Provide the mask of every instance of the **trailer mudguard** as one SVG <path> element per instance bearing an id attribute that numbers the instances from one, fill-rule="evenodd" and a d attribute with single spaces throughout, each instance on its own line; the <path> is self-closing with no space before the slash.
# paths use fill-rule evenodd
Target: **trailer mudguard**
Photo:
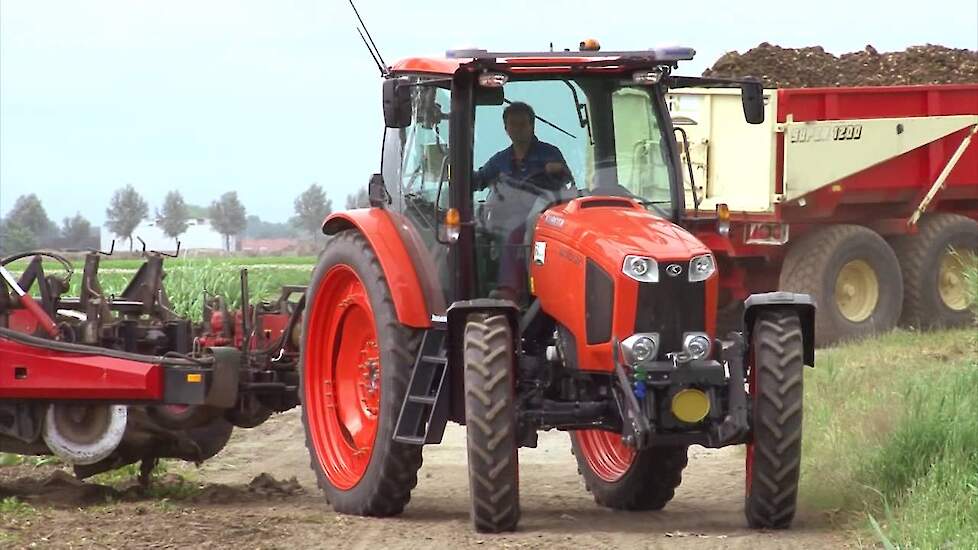
<path id="1" fill-rule="evenodd" d="M 414 232 L 404 221 L 400 229 L 391 212 L 380 208 L 350 210 L 333 214 L 324 221 L 322 229 L 325 235 L 333 235 L 343 230 L 354 229 L 364 235 L 378 257 L 391 293 L 398 319 L 404 325 L 415 328 L 427 328 L 431 326 L 431 313 L 443 299 L 437 287 L 437 280 L 431 282 L 431 277 L 419 277 L 419 265 L 424 257 L 423 250 L 417 250 L 418 244 L 406 242 Z"/>
<path id="2" fill-rule="evenodd" d="M 801 322 L 804 341 L 804 364 L 814 367 L 815 359 L 814 329 L 815 325 L 815 303 L 810 295 L 790 292 L 769 292 L 758 294 L 752 294 L 744 301 L 744 332 L 749 346 L 750 339 L 750 330 L 757 312 L 766 308 L 785 308 L 794 309 L 797 313 Z"/>

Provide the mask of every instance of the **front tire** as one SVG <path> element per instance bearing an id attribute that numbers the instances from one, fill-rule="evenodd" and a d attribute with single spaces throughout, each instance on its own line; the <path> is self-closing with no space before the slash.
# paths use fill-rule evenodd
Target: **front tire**
<path id="1" fill-rule="evenodd" d="M 464 336 L 464 375 L 467 448 L 472 520 L 477 531 L 491 533 L 515 530 L 520 517 L 518 474 L 518 451 L 515 397 L 515 375 L 512 331 L 507 318 L 501 315 L 486 317 L 477 314 L 467 321 Z"/>
<path id="2" fill-rule="evenodd" d="M 623 444 L 620 434 L 597 430 L 582 430 L 571 433 L 572 452 L 577 460 L 578 468 L 586 487 L 599 505 L 618 510 L 661 510 L 674 497 L 675 489 L 682 483 L 682 473 L 687 464 L 687 446 L 661 447 L 637 451 Z"/>
<path id="3" fill-rule="evenodd" d="M 758 313 L 753 326 L 748 378 L 752 405 L 752 442 L 747 444 L 745 516 L 751 528 L 768 528 L 783 529 L 789 527 L 795 514 L 801 458 L 804 351 L 801 324 L 797 313 L 789 310 L 766 310 Z"/>
<path id="4" fill-rule="evenodd" d="M 399 323 L 383 271 L 369 243 L 356 230 L 346 230 L 333 237 L 325 248 L 307 291 L 303 325 L 303 342 L 300 369 L 300 394 L 302 401 L 302 417 L 312 468 L 327 500 L 337 512 L 369 516 L 391 516 L 403 511 L 417 482 L 417 472 L 422 462 L 422 447 L 394 442 L 393 436 L 419 342 L 419 333 Z"/>

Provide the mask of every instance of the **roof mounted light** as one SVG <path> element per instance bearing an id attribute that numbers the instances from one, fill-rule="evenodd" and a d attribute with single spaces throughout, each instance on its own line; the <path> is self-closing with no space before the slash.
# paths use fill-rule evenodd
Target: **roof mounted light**
<path id="1" fill-rule="evenodd" d="M 632 75 L 632 81 L 638 84 L 657 84 L 661 79 L 665 73 L 665 70 L 660 65 L 651 69 L 634 72 Z"/>
<path id="2" fill-rule="evenodd" d="M 480 86 L 488 88 L 499 88 L 504 86 L 508 81 L 508 75 L 501 73 L 484 72 L 478 76 L 478 82 Z"/>

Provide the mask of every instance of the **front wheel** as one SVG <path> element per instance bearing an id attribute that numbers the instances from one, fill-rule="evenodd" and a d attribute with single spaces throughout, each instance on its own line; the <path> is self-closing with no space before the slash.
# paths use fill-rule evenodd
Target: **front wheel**
<path id="1" fill-rule="evenodd" d="M 577 460 L 579 472 L 584 480 L 586 489 L 591 492 L 597 504 L 613 509 L 626 510 L 660 510 L 674 497 L 675 489 L 682 483 L 682 473 L 687 464 L 687 446 L 659 447 L 638 451 L 631 447 L 624 445 L 620 434 L 597 430 L 582 430 L 571 433 L 572 451 Z"/>
<path id="2" fill-rule="evenodd" d="M 801 325 L 797 313 L 789 310 L 766 310 L 758 313 L 753 325 L 748 378 L 752 407 L 752 441 L 747 445 L 745 514 L 751 528 L 789 528 L 795 514 L 801 457 L 804 352 Z"/>
<path id="3" fill-rule="evenodd" d="M 477 314 L 467 321 L 464 336 L 464 378 L 468 463 L 472 521 L 477 531 L 493 533 L 515 530 L 520 516 L 518 477 L 518 453 L 515 394 L 513 339 L 508 319 L 501 315 L 486 317 Z"/>
<path id="4" fill-rule="evenodd" d="M 383 271 L 369 243 L 356 230 L 347 230 L 333 237 L 321 257 L 307 292 L 303 326 L 303 341 L 300 371 L 302 416 L 312 468 L 327 499 L 337 512 L 373 516 L 388 516 L 400 513 L 409 501 L 422 460 L 422 447 L 394 442 L 393 436 L 401 405 L 406 395 L 410 373 L 419 342 L 418 333 L 399 324 Z"/>

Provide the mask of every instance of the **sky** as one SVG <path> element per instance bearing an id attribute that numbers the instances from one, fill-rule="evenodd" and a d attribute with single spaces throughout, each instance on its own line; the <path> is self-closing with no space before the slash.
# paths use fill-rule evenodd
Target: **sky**
<path id="1" fill-rule="evenodd" d="M 113 191 L 131 183 L 155 211 L 169 190 L 179 190 L 187 202 L 206 206 L 225 192 L 235 190 L 249 212 L 269 221 L 285 221 L 293 214 L 293 199 L 313 183 L 321 184 L 337 209 L 378 170 L 382 123 L 380 76 L 355 30 L 356 20 L 346 0 L 85 0 L 1 0 L 0 5 L 0 214 L 5 216 L 19 195 L 36 192 L 54 221 L 79 213 L 99 225 Z M 929 43 L 978 50 L 978 3 L 974 0 L 932 0 L 922 10 L 920 2 L 831 0 L 775 3 L 707 0 L 689 2 L 619 1 L 615 2 L 498 0 L 487 2 L 434 1 L 383 2 L 360 0 L 357 5 L 387 62 L 414 55 L 444 55 L 445 50 L 460 47 L 508 50 L 574 49 L 583 38 L 596 37 L 606 50 L 644 49 L 669 43 L 695 47 L 698 58 L 680 67 L 679 74 L 699 74 L 726 51 L 745 51 L 764 41 L 786 47 L 821 46 L 835 55 L 872 46 L 883 52 Z"/>

